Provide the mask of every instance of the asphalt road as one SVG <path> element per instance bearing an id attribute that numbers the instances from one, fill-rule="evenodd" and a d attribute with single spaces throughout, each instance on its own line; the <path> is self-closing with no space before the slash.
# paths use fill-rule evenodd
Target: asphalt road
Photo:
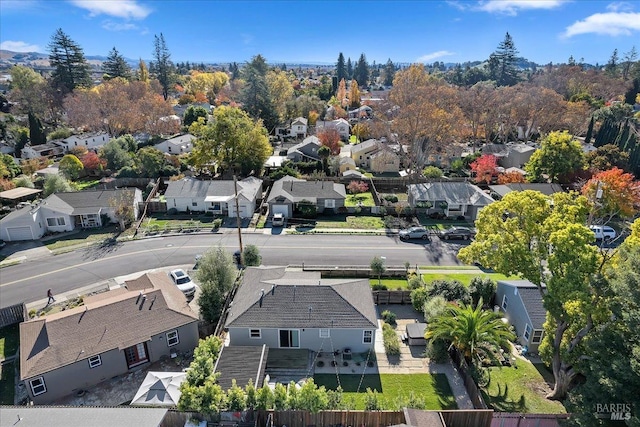
<path id="1" fill-rule="evenodd" d="M 238 249 L 238 236 L 234 233 L 210 235 L 183 235 L 171 237 L 163 237 L 110 244 L 96 245 L 59 255 L 27 260 L 20 264 L 0 269 L 0 308 L 22 302 L 28 303 L 46 297 L 47 289 L 51 288 L 55 295 L 108 280 L 114 277 L 149 269 L 193 264 L 194 256 L 219 245 L 232 252 Z M 386 257 L 386 266 L 403 266 L 407 261 L 414 265 L 459 265 L 456 254 L 461 244 L 441 242 L 438 238 L 428 241 L 402 242 L 395 236 L 333 235 L 283 235 L 243 234 L 243 244 L 255 244 L 259 249 L 265 265 L 297 265 L 368 266 L 374 256 Z"/>

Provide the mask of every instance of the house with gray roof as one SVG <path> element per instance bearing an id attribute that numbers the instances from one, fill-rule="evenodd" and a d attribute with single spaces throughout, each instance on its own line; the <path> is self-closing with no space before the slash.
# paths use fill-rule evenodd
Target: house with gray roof
<path id="1" fill-rule="evenodd" d="M 194 142 L 197 138 L 191 134 L 183 134 L 185 135 L 180 135 L 155 144 L 153 147 L 166 154 L 173 155 L 178 155 L 190 153 L 193 149 Z"/>
<path id="2" fill-rule="evenodd" d="M 84 298 L 84 305 L 20 323 L 20 379 L 24 384 L 30 399 L 37 404 L 47 404 L 121 374 L 125 374 L 135 368 L 155 362 L 174 353 L 192 351 L 198 344 L 198 316 L 190 307 L 184 295 L 164 272 L 146 273 L 135 280 L 127 281 L 123 287 Z"/>
<path id="3" fill-rule="evenodd" d="M 123 189 L 96 189 L 79 192 L 68 192 L 52 194 L 39 203 L 32 204 L 12 212 L 0 220 L 0 239 L 7 241 L 36 240 L 49 233 L 72 231 L 77 228 L 93 228 L 100 227 L 109 222 L 114 223 L 119 222 L 115 212 L 116 205 L 123 203 L 132 208 L 133 220 L 137 219 L 139 214 L 139 206 L 142 202 L 142 192 L 136 188 L 125 188 Z"/>
<path id="4" fill-rule="evenodd" d="M 463 216 L 471 220 L 476 220 L 479 210 L 495 201 L 478 187 L 468 182 L 447 182 L 432 182 L 408 185 L 408 199 L 409 205 L 413 208 L 425 208 L 427 214 L 435 212 L 440 212 L 449 217 Z"/>
<path id="5" fill-rule="evenodd" d="M 0 406 L 0 427 L 67 427 L 80 426 L 103 427 L 125 426 L 148 427 L 167 427 L 168 419 L 175 418 L 175 414 L 169 412 L 168 408 L 137 408 L 124 405 L 116 407 L 95 407 L 83 406 L 79 407 L 59 406 Z"/>
<path id="6" fill-rule="evenodd" d="M 550 196 L 555 193 L 564 192 L 564 190 L 560 184 L 552 183 L 508 183 L 510 184 L 490 185 L 489 187 L 492 193 L 497 195 L 500 198 L 513 191 L 523 191 L 530 190 L 537 191 L 545 195 Z"/>
<path id="7" fill-rule="evenodd" d="M 303 162 L 316 161 L 320 160 L 318 153 L 318 151 L 322 144 L 316 136 L 309 136 L 299 143 L 291 147 L 287 151 L 287 159 L 296 162 Z"/>
<path id="8" fill-rule="evenodd" d="M 286 176 L 273 183 L 270 193 L 266 200 L 269 206 L 270 214 L 281 213 L 287 218 L 292 217 L 297 210 L 300 203 L 309 203 L 313 205 L 318 213 L 327 212 L 337 212 L 338 208 L 343 207 L 345 203 L 346 195 L 346 189 L 344 184 L 335 183 L 331 181 L 307 181 L 290 176 Z"/>
<path id="9" fill-rule="evenodd" d="M 482 149 L 482 153 L 494 155 L 497 159 L 499 165 L 505 168 L 513 167 L 520 168 L 526 163 L 527 163 L 536 149 L 534 145 L 528 144 L 511 142 L 506 144 L 486 144 Z"/>
<path id="10" fill-rule="evenodd" d="M 348 349 L 355 353 L 362 353 L 373 349 L 377 324 L 376 311 L 368 279 L 332 279 L 322 278 L 319 272 L 288 271 L 285 267 L 252 267 L 245 270 L 242 283 L 238 289 L 229 312 L 225 326 L 229 332 L 229 346 L 261 346 L 266 344 L 269 348 L 292 349 L 306 349 L 318 352 L 331 352 Z"/>
<path id="11" fill-rule="evenodd" d="M 546 319 L 546 310 L 543 304 L 543 295 L 536 285 L 526 280 L 504 280 L 497 283 L 496 295 L 495 302 L 505 314 L 510 324 L 514 326 L 516 335 L 520 344 L 527 347 L 529 352 L 537 352 L 544 335 L 543 325 Z"/>
<path id="12" fill-rule="evenodd" d="M 238 180 L 235 186 L 233 180 L 215 180 L 205 181 L 188 178 L 177 181 L 170 181 L 164 194 L 168 211 L 174 210 L 178 212 L 210 212 L 215 215 L 222 215 L 230 217 L 236 217 L 236 208 L 235 197 L 237 185 L 238 203 L 241 218 L 251 218 L 256 209 L 256 204 L 262 197 L 262 180 L 254 177 L 249 177 L 242 180 Z"/>

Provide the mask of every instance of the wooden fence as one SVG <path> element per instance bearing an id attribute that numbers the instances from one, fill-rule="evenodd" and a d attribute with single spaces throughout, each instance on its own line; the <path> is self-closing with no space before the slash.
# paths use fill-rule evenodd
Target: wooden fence
<path id="1" fill-rule="evenodd" d="M 268 425 L 278 426 L 297 427 L 317 427 L 340 426 L 377 427 L 383 427 L 405 423 L 405 417 L 403 412 L 399 411 L 321 411 L 317 413 L 313 413 L 305 411 L 257 411 L 256 416 L 256 426 L 261 427 L 266 427 L 269 415 L 273 416 Z"/>
<path id="2" fill-rule="evenodd" d="M 444 410 L 439 412 L 447 427 L 490 427 L 492 419 L 494 413 L 493 410 Z"/>
<path id="3" fill-rule="evenodd" d="M 411 304 L 411 296 L 410 298 L 411 291 L 392 290 L 390 291 L 372 291 L 374 303 L 379 305 L 382 304 Z"/>
<path id="4" fill-rule="evenodd" d="M 25 321 L 28 317 L 26 313 L 26 309 L 24 304 L 20 303 L 0 309 L 0 328 L 11 325 L 19 323 Z"/>
<path id="5" fill-rule="evenodd" d="M 449 353 L 454 363 L 454 365 L 463 379 L 465 387 L 475 409 L 487 409 L 487 406 L 482 397 L 479 389 L 475 381 L 471 375 L 470 369 L 465 361 L 458 351 L 452 348 Z"/>

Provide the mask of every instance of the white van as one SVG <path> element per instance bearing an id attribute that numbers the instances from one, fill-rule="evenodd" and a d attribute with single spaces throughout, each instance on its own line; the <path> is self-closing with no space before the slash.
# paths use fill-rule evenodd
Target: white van
<path id="1" fill-rule="evenodd" d="M 589 227 L 594 234 L 597 241 L 607 241 L 615 239 L 617 236 L 616 230 L 609 226 L 593 225 Z"/>

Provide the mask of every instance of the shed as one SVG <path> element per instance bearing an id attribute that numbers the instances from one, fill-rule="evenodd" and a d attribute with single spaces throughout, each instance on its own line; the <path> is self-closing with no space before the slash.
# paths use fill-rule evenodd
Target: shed
<path id="1" fill-rule="evenodd" d="M 426 345 L 426 340 L 424 337 L 425 331 L 427 324 L 425 323 L 421 323 L 415 322 L 417 323 L 410 323 L 406 325 L 406 333 L 409 345 Z"/>

